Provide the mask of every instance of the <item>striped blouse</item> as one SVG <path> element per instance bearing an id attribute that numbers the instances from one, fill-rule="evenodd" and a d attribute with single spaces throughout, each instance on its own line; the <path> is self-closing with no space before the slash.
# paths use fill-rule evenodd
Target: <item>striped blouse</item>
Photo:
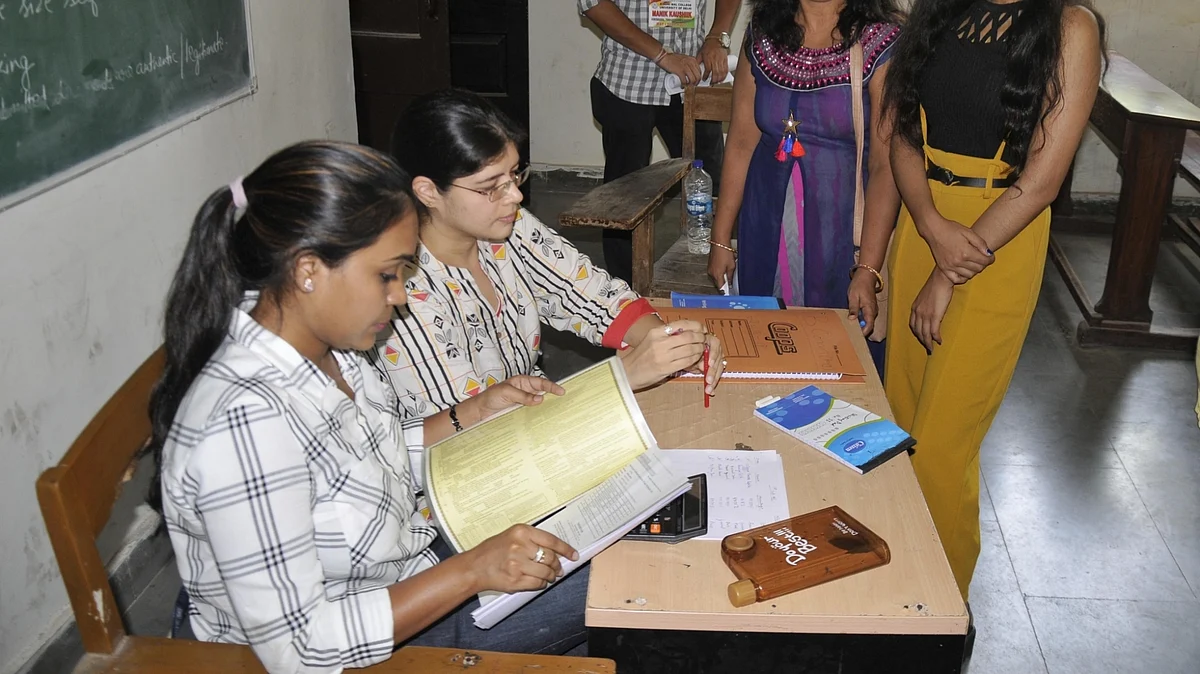
<path id="1" fill-rule="evenodd" d="M 494 311 L 468 270 L 446 265 L 421 244 L 417 251 L 418 268 L 406 285 L 408 304 L 393 313 L 393 334 L 377 346 L 376 363 L 387 374 L 399 398 L 401 415 L 407 419 L 424 418 L 485 391 L 487 387 L 519 374 L 543 375 L 537 361 L 541 353 L 541 324 L 571 332 L 597 345 L 620 349 L 629 326 L 654 310 L 623 281 L 610 275 L 528 211 L 520 209 L 510 237 L 503 242 L 479 241 L 480 265 L 494 286 L 500 304 Z"/>

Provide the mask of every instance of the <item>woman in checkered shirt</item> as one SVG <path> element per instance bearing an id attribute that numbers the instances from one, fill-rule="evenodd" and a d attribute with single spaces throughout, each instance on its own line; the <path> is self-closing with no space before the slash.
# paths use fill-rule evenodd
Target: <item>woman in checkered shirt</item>
<path id="1" fill-rule="evenodd" d="M 152 447 L 160 475 L 151 502 L 162 510 L 182 578 L 180 636 L 249 645 L 269 672 L 338 672 L 387 660 L 396 645 L 407 642 L 477 649 L 560 653 L 582 643 L 587 567 L 567 577 L 491 631 L 474 629 L 469 618 L 481 590 L 512 592 L 544 588 L 562 572 L 560 557 L 577 558 L 574 550 L 551 534 L 519 524 L 466 552 L 449 556 L 418 507 L 395 394 L 359 352 L 371 348 L 394 310 L 406 302 L 402 276 L 417 252 L 417 219 L 409 176 L 389 157 L 365 147 L 335 142 L 306 142 L 282 150 L 246 176 L 214 192 L 199 210 L 168 296 L 164 321 L 166 364 L 151 401 Z M 563 393 L 559 387 L 541 378 L 524 376 L 492 387 L 461 405 L 463 425 L 516 403 L 536 403 L 538 392 Z"/>

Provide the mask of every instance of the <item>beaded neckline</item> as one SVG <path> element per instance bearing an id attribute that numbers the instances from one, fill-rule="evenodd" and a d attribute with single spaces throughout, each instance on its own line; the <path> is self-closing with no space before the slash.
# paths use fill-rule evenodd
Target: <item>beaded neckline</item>
<path id="1" fill-rule="evenodd" d="M 766 36 L 753 33 L 749 51 L 753 62 L 768 80 L 783 88 L 804 91 L 849 84 L 849 49 L 841 44 L 815 49 L 802 47 L 794 51 L 785 51 Z M 869 77 L 878 61 L 894 43 L 899 34 L 899 26 L 878 22 L 865 28 L 860 39 L 864 53 L 864 82 Z"/>

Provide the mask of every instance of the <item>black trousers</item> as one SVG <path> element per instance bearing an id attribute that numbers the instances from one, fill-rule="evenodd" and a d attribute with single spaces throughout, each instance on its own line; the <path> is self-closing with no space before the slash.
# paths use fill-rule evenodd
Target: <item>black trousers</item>
<path id="1" fill-rule="evenodd" d="M 682 157 L 683 115 L 682 96 L 672 96 L 670 106 L 660 106 L 632 103 L 619 98 L 595 77 L 591 81 L 591 101 L 593 116 L 601 128 L 605 159 L 604 182 L 610 182 L 649 165 L 653 141 L 653 133 L 656 129 L 664 141 L 671 157 Z M 704 161 L 704 168 L 714 179 L 714 196 L 718 189 L 723 159 L 724 143 L 722 126 L 720 122 L 702 121 L 696 123 L 696 158 Z M 627 282 L 632 282 L 632 252 L 631 231 L 604 229 L 602 233 L 606 270 Z"/>

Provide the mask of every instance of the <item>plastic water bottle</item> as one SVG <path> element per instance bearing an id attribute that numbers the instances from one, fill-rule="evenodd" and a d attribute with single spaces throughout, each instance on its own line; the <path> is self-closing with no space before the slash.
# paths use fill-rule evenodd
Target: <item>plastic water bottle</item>
<path id="1" fill-rule="evenodd" d="M 688 253 L 706 255 L 710 252 L 711 225 L 713 214 L 712 179 L 703 169 L 703 160 L 695 160 L 684 180 L 685 207 L 687 212 Z"/>

